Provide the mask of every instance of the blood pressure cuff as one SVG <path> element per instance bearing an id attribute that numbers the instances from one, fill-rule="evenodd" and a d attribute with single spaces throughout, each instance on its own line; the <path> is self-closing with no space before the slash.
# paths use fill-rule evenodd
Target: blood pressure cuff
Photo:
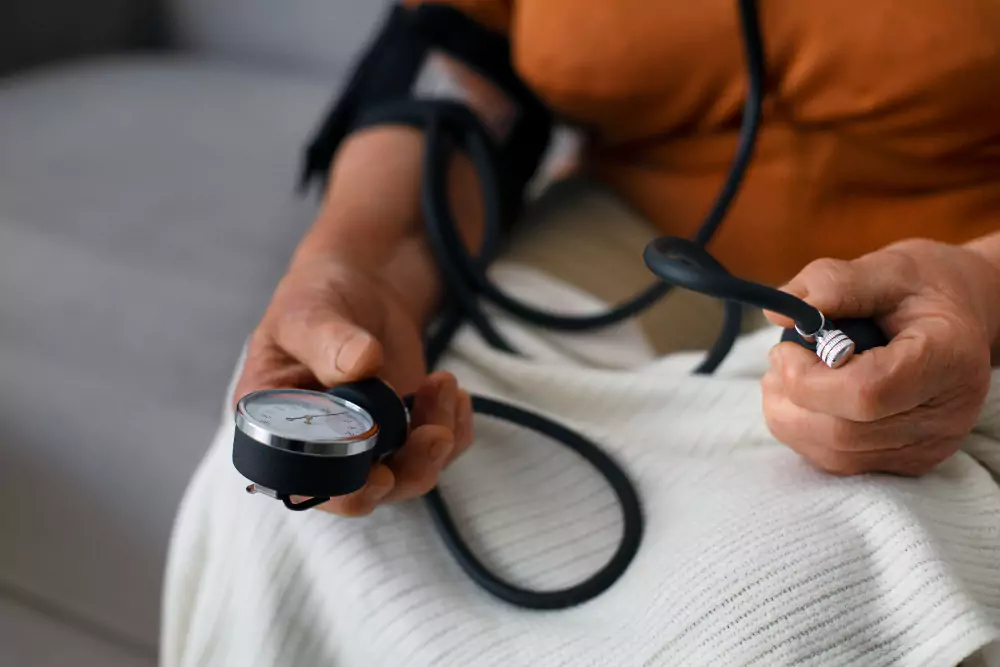
<path id="1" fill-rule="evenodd" d="M 509 40 L 451 7 L 434 4 L 420 4 L 414 9 L 395 4 L 357 64 L 344 90 L 338 94 L 307 148 L 301 186 L 306 187 L 316 179 L 326 182 L 333 157 L 345 137 L 361 128 L 381 123 L 406 124 L 425 127 L 429 113 L 464 111 L 489 136 L 498 169 L 501 203 L 505 221 L 519 209 L 528 183 L 536 172 L 550 141 L 553 124 L 552 114 L 515 73 L 511 63 Z M 498 94 L 499 109 L 485 109 L 491 120 L 486 123 L 455 100 L 459 90 L 427 80 L 430 60 L 442 54 L 474 74 L 473 84 L 485 86 Z"/>

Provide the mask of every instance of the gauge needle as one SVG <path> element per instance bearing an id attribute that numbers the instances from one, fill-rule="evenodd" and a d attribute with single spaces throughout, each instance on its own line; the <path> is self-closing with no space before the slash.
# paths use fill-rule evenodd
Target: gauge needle
<path id="1" fill-rule="evenodd" d="M 339 415 L 344 413 L 342 412 L 337 412 L 335 413 L 324 413 L 309 415 L 305 415 L 297 417 L 286 417 L 286 421 L 295 421 L 301 419 L 305 419 L 304 423 L 308 425 L 312 425 L 312 419 L 318 417 L 334 416 Z"/>

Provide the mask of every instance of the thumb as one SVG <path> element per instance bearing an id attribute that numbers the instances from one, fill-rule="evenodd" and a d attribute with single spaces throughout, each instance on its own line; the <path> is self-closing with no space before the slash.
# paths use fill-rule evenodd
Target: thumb
<path id="1" fill-rule="evenodd" d="M 330 386 L 356 380 L 373 375 L 381 368 L 383 361 L 382 345 L 370 332 L 345 317 L 330 306 L 316 305 L 307 315 L 277 318 L 273 334 L 275 342 L 289 355 L 306 366 L 323 385 Z"/>
<path id="2" fill-rule="evenodd" d="M 854 260 L 831 259 L 827 258 L 813 261 L 790 281 L 780 289 L 805 301 L 819 310 L 829 319 L 875 317 L 890 312 L 907 296 L 912 292 L 905 277 L 911 274 L 906 258 L 898 254 L 883 251 L 869 254 Z M 792 327 L 795 323 L 786 316 L 765 310 L 765 317 L 774 324 L 785 327 Z"/>

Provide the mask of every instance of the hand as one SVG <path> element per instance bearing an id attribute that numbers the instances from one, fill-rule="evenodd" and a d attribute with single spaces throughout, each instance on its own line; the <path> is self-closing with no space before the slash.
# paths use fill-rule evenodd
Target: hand
<path id="1" fill-rule="evenodd" d="M 294 265 L 279 284 L 262 319 L 250 338 L 245 365 L 237 384 L 234 401 L 256 389 L 291 387 L 318 389 L 377 375 L 403 394 L 416 393 L 411 418 L 411 435 L 399 451 L 386 462 L 373 468 L 364 487 L 350 495 L 335 498 L 317 507 L 335 514 L 354 517 L 370 514 L 379 503 L 408 499 L 427 493 L 437 482 L 439 473 L 473 442 L 471 397 L 459 388 L 453 375 L 442 371 L 427 376 L 419 324 L 392 286 L 377 276 L 335 260 L 324 258 Z"/>
<path id="2" fill-rule="evenodd" d="M 976 422 L 988 389 L 991 370 L 990 347 L 1000 328 L 1000 268 L 968 248 L 915 239 L 895 244 L 852 261 L 820 260 L 812 263 L 782 289 L 817 307 L 829 319 L 872 316 L 891 340 L 888 346 L 859 353 L 840 369 L 829 369 L 814 353 L 794 343 L 781 343 L 771 350 L 771 367 L 763 379 L 763 409 L 772 434 L 822 470 L 841 475 L 882 472 L 908 476 L 922 476 L 955 453 Z M 788 328 L 793 322 L 775 313 L 765 313 L 771 322 Z"/>

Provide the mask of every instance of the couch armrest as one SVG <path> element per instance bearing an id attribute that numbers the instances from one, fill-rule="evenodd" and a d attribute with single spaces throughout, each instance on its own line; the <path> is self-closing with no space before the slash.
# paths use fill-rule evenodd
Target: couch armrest
<path id="1" fill-rule="evenodd" d="M 141 48 L 161 46 L 160 0 L 32 0 L 23 2 L 15 2 L 4 11 L 4 16 L 0 23 L 0 76 L 18 69 L 63 59 Z"/>

